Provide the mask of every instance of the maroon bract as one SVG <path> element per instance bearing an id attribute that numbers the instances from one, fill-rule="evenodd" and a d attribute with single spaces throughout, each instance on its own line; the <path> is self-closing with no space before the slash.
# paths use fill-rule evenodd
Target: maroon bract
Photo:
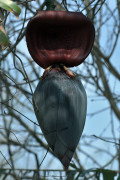
<path id="1" fill-rule="evenodd" d="M 56 64 L 63 64 L 68 67 L 72 67 L 81 64 L 88 55 L 90 52 L 93 45 L 95 32 L 94 27 L 90 20 L 80 12 L 76 12 L 56 11 L 38 11 L 38 12 L 35 17 L 32 18 L 29 22 L 27 26 L 26 33 L 26 38 L 28 49 L 32 57 L 37 64 L 43 68 L 46 68 L 51 65 Z"/>

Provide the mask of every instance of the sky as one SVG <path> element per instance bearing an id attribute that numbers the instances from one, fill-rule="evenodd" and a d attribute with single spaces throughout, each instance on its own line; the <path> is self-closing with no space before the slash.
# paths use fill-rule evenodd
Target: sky
<path id="1" fill-rule="evenodd" d="M 103 98 L 95 98 L 95 94 L 89 89 L 94 87 L 85 87 L 85 88 L 87 95 L 88 102 L 87 107 L 87 114 L 86 121 L 83 133 L 83 136 L 87 136 L 91 138 L 92 143 L 102 148 L 109 149 L 112 153 L 116 150 L 114 144 L 104 142 L 93 137 L 91 136 L 93 135 L 100 136 L 102 132 L 104 137 L 111 137 L 111 128 L 109 124 L 111 119 L 111 115 L 109 109 L 98 114 L 94 116 L 90 116 L 91 113 L 96 112 L 109 106 L 108 102 L 105 100 L 100 100 Z M 48 154 L 43 163 L 41 167 L 42 169 L 46 168 L 46 166 L 48 163 L 48 161 L 52 161 L 52 165 L 48 168 L 51 169 L 57 168 L 62 170 L 62 166 L 60 162 L 55 158 L 48 153 Z M 93 150 L 88 145 L 84 147 L 85 151 L 91 153 L 89 154 L 93 154 L 97 159 L 98 157 L 101 164 L 105 164 L 107 162 L 105 161 L 109 159 L 109 156 L 105 155 L 101 157 L 101 153 L 99 152 L 95 154 Z M 120 61 L 118 61 L 119 57 L 119 54 L 120 40 L 117 45 L 117 47 L 113 55 L 112 60 L 117 66 L 118 70 L 120 70 Z M 18 48 L 22 49 L 23 53 L 24 52 L 31 58 L 29 53 L 27 49 L 25 38 L 19 43 Z M 80 160 L 84 163 L 87 162 L 87 168 L 90 168 L 94 166 L 91 163 L 87 161 L 83 154 L 81 152 L 80 156 Z M 115 123 L 115 128 L 117 137 L 119 137 L 119 132 L 118 128 L 120 124 L 119 124 L 117 119 L 113 114 L 113 118 Z M 101 41 L 103 48 L 105 47 L 105 41 L 107 32 L 105 33 L 106 29 L 103 29 L 103 31 Z M 32 113 L 24 112 L 26 116 L 30 117 L 32 120 L 37 122 L 35 115 L 32 110 Z M 114 8 L 115 5 L 115 1 L 108 1 L 110 4 L 111 8 Z M 19 166 L 23 167 L 23 159 L 21 159 L 18 163 L 18 168 Z M 35 165 L 36 164 L 32 163 L 28 165 L 30 169 L 31 168 L 35 166 Z M 42 153 L 42 157 L 45 155 L 46 151 L 41 152 L 40 150 L 40 153 Z M 117 169 L 117 163 L 116 162 L 113 169 Z M 39 71 L 40 68 L 36 63 L 36 67 Z M 31 127 L 33 127 L 33 123 L 29 123 Z M 89 61 L 90 58 L 90 54 L 87 59 Z M 83 144 L 83 141 L 81 137 L 81 144 Z M 82 79 L 82 82 L 85 86 L 85 83 Z M 113 83 L 111 79 L 111 81 L 114 85 L 114 80 L 113 78 Z M 21 141 L 22 141 L 22 137 L 19 137 Z M 41 73 L 42 75 L 43 70 L 42 68 Z M 23 62 L 24 62 L 23 56 L 22 58 Z M 36 87 L 38 82 L 37 80 L 36 85 Z M 82 69 L 80 66 L 78 68 Z M 93 101 L 91 100 L 93 99 L 95 100 Z M 28 123 L 26 119 L 26 123 Z M 28 158 L 26 155 L 26 159 Z M 31 156 L 31 160 L 32 162 L 32 158 Z M 94 99 L 98 99 L 99 100 L 96 100 Z"/>

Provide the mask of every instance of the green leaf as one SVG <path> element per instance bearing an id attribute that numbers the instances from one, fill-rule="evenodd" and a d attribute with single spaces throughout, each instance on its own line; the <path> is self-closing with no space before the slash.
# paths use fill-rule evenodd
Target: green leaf
<path id="1" fill-rule="evenodd" d="M 10 0 L 0 0 L 0 7 L 10 12 L 14 13 L 15 16 L 19 17 L 20 12 L 21 14 L 21 9 L 20 8 L 17 4 Z"/>
<path id="2" fill-rule="evenodd" d="M 6 170 L 0 168 L 0 178 L 2 174 L 4 174 Z"/>
<path id="3" fill-rule="evenodd" d="M 69 173 L 68 171 L 67 178 L 66 180 L 74 180 L 74 175 L 75 177 L 76 172 L 74 172 L 70 171 Z"/>
<path id="4" fill-rule="evenodd" d="M 118 174 L 116 172 L 109 170 L 102 170 L 103 178 L 105 180 L 114 180 L 114 177 Z"/>
<path id="5" fill-rule="evenodd" d="M 120 180 L 120 172 L 119 175 L 117 179 L 118 180 Z"/>
<path id="6" fill-rule="evenodd" d="M 70 163 L 70 166 L 75 169 L 77 169 L 77 166 L 74 164 Z"/>
<path id="7" fill-rule="evenodd" d="M 0 44 L 2 47 L 2 49 L 4 49 L 8 46 L 9 42 L 9 38 L 7 36 L 4 32 L 0 30 Z"/>

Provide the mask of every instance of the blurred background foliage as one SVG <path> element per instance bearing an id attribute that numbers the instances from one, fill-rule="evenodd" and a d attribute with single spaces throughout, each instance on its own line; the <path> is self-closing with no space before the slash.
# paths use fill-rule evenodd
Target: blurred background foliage
<path id="1" fill-rule="evenodd" d="M 45 0 L 14 0 L 13 2 L 19 10 L 17 13 L 15 9 L 10 10 L 10 11 L 0 6 L 0 43 L 1 47 L 0 56 L 0 136 L 0 179 L 53 179 L 65 179 L 69 180 L 74 179 L 91 179 L 96 180 L 100 179 L 109 180 L 120 179 L 120 49 L 119 51 L 120 43 L 120 0 L 116 0 L 112 1 L 108 0 Z M 68 172 L 64 171 L 62 165 L 49 148 L 39 127 L 33 110 L 32 101 L 32 95 L 38 83 L 43 71 L 32 59 L 29 54 L 26 46 L 25 35 L 26 26 L 31 17 L 35 15 L 37 10 L 44 10 L 53 8 L 56 10 L 60 10 L 82 12 L 88 17 L 89 17 L 95 26 L 96 34 L 94 45 L 91 53 L 81 66 L 72 69 L 81 75 L 81 79 L 87 92 L 88 100 L 88 108 L 87 112 L 86 123 L 82 137 L 70 165 Z M 6 40 L 4 39 L 4 35 L 6 36 Z M 0 5 L 2 1 L 0 0 Z"/>

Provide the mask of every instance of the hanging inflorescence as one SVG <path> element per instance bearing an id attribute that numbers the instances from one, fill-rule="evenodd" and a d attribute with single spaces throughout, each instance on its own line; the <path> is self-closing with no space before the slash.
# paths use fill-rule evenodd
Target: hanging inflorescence
<path id="1" fill-rule="evenodd" d="M 53 150 L 54 154 L 58 157 L 66 169 L 67 169 L 74 153 L 78 143 L 84 127 L 86 115 L 87 103 L 87 99 L 85 91 L 80 79 L 80 76 L 72 73 L 67 67 L 77 66 L 83 62 L 90 52 L 92 48 L 94 40 L 94 33 L 95 35 L 94 27 L 90 20 L 81 13 L 70 12 L 62 11 L 38 11 L 35 17 L 30 20 L 27 26 L 26 34 L 26 38 L 28 49 L 31 55 L 35 62 L 45 70 L 34 93 L 33 98 L 33 104 L 36 116 L 42 131 L 48 143 L 49 147 Z"/>

